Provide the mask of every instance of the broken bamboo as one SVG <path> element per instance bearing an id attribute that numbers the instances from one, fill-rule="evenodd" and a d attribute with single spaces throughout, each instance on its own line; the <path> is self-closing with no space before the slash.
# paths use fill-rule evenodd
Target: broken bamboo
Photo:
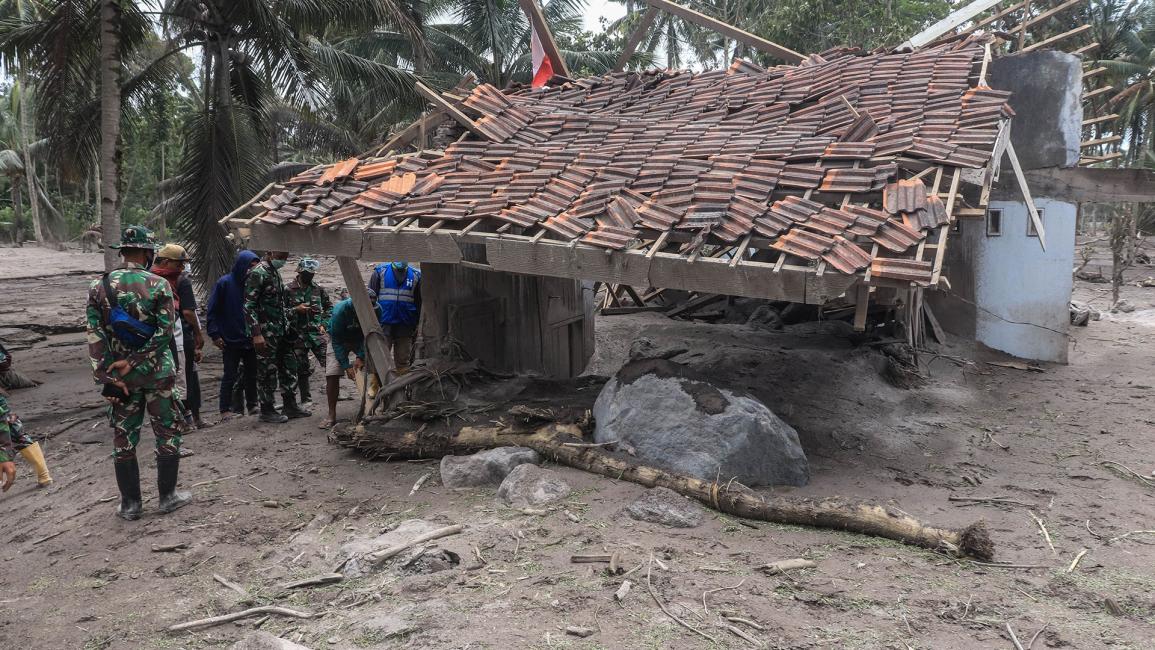
<path id="1" fill-rule="evenodd" d="M 722 484 L 680 475 L 620 458 L 600 448 L 567 446 L 563 443 L 581 441 L 581 429 L 575 425 L 551 424 L 523 434 L 503 427 L 464 427 L 452 437 L 426 435 L 411 431 L 367 430 L 358 426 L 343 444 L 361 449 L 366 455 L 395 459 L 434 458 L 511 445 L 528 447 L 555 462 L 619 480 L 627 480 L 648 487 L 665 487 L 697 500 L 721 512 L 747 519 L 843 530 L 890 539 L 917 546 L 981 560 L 994 558 L 994 547 L 984 523 L 980 521 L 959 530 L 929 526 L 907 515 L 876 505 L 848 502 L 835 498 L 818 501 L 804 500 L 769 499 L 735 482 Z"/>

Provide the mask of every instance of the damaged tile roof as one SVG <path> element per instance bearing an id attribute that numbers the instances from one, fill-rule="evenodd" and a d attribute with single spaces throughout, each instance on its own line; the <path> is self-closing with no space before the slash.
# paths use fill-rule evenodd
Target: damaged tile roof
<path id="1" fill-rule="evenodd" d="M 440 222 L 457 229 L 477 219 L 473 232 L 490 232 L 507 225 L 519 232 L 619 251 L 664 237 L 687 256 L 703 244 L 734 244 L 747 238 L 750 249 L 773 250 L 849 275 L 859 272 L 927 285 L 932 266 L 915 256 L 931 230 L 949 223 L 943 186 L 935 192 L 932 174 L 917 174 L 928 166 L 942 167 L 948 180 L 955 169 L 987 166 L 1002 122 L 1014 114 L 1006 103 L 1009 93 L 976 85 L 984 41 L 973 39 L 912 52 L 863 54 L 848 50 L 812 56 L 800 65 L 762 69 L 742 61 L 725 70 L 696 73 L 681 71 L 624 72 L 573 81 L 557 87 L 503 91 L 483 83 L 458 106 L 488 140 L 470 134 L 440 152 L 348 160 L 310 170 L 290 180 L 259 204 L 261 222 L 323 228 L 389 226 L 415 219 L 422 228 Z"/>

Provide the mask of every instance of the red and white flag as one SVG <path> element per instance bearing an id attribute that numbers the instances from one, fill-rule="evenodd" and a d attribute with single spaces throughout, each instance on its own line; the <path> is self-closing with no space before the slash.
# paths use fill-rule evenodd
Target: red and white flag
<path id="1" fill-rule="evenodd" d="M 546 55 L 542 46 L 540 39 L 536 30 L 531 21 L 531 52 L 533 75 L 531 86 L 535 88 L 545 86 L 552 77 L 554 73 L 550 59 Z"/>

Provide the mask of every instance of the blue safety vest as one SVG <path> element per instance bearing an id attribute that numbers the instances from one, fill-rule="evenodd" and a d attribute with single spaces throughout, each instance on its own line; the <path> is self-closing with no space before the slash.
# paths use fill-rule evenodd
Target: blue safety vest
<path id="1" fill-rule="evenodd" d="M 415 300 L 415 291 L 420 278 L 420 272 L 411 266 L 406 266 L 406 274 L 404 282 L 398 285 L 390 263 L 384 263 L 375 267 L 375 271 L 381 278 L 381 287 L 378 297 L 378 302 L 381 308 L 380 322 L 385 325 L 417 325 L 419 314 Z"/>

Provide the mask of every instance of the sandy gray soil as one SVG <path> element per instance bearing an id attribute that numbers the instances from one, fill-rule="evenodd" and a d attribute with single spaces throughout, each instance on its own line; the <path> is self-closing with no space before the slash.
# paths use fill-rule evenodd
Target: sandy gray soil
<path id="1" fill-rule="evenodd" d="M 680 358 L 724 385 L 755 394 L 798 430 L 812 464 L 811 485 L 782 494 L 855 498 L 891 505 L 935 525 L 958 526 L 985 519 L 997 546 L 997 560 L 1029 568 L 992 568 L 871 537 L 734 519 L 711 512 L 701 528 L 673 530 L 633 521 L 620 512 L 643 488 L 558 467 L 575 492 L 546 515 L 523 514 L 498 504 L 492 490 L 449 491 L 432 480 L 410 497 L 412 485 L 435 464 L 370 462 L 328 443 L 313 419 L 272 427 L 247 418 L 191 434 L 185 443 L 197 453 L 182 466 L 182 486 L 193 486 L 196 503 L 170 516 L 156 516 L 152 461 L 142 453 L 147 516 L 135 524 L 115 518 L 109 437 L 88 369 L 79 322 L 86 286 L 100 263 L 98 255 L 0 248 L 0 336 L 19 338 L 18 365 L 44 385 L 12 393 L 12 404 L 43 443 L 57 484 L 39 491 L 22 461 L 19 484 L 0 498 L 0 648 L 224 648 L 253 628 L 252 620 L 181 635 L 165 634 L 166 625 L 241 609 L 243 597 L 213 581 L 214 573 L 242 585 L 257 604 L 273 603 L 323 615 L 312 620 L 268 619 L 261 628 L 315 648 L 744 648 L 753 644 L 716 625 L 721 610 L 755 622 L 763 629 L 735 624 L 759 644 L 775 648 L 1011 648 L 1008 622 L 1025 647 L 1039 630 L 1033 648 L 1150 648 L 1155 644 L 1155 488 L 1101 464 L 1113 460 L 1149 477 L 1155 468 L 1155 321 L 1155 289 L 1126 289 L 1137 311 L 1073 331 L 1071 364 L 1029 373 L 985 364 L 964 347 L 951 348 L 931 363 L 927 387 L 903 392 L 880 380 L 876 354 L 850 344 L 835 328 L 799 327 L 783 333 L 670 321 L 652 314 L 600 318 L 594 372 L 610 373 L 621 363 L 631 340 L 644 334 L 661 347 L 689 347 Z M 459 568 L 410 576 L 393 568 L 335 585 L 285 592 L 281 584 L 332 570 L 342 544 L 373 537 L 411 517 L 467 528 L 439 545 L 462 556 Z M 571 554 L 620 551 L 635 587 L 621 606 L 611 596 L 624 578 L 604 575 L 604 565 L 570 564 Z M 771 577 L 755 569 L 768 561 L 798 557 L 816 560 L 817 568 Z M 710 642 L 673 623 L 646 590 L 646 569 L 651 553 L 657 559 L 649 579 L 655 592 L 673 613 L 717 640 Z M 210 354 L 202 369 L 209 401 L 216 395 L 220 360 Z M 1104 306 L 1100 285 L 1079 284 L 1076 295 Z M 596 629 L 588 639 L 565 635 L 568 624 Z M 179 553 L 151 553 L 152 545 L 188 543 Z M 949 498 L 1004 498 L 1008 504 L 954 501 Z M 1053 552 L 1031 513 L 1045 523 Z"/>

